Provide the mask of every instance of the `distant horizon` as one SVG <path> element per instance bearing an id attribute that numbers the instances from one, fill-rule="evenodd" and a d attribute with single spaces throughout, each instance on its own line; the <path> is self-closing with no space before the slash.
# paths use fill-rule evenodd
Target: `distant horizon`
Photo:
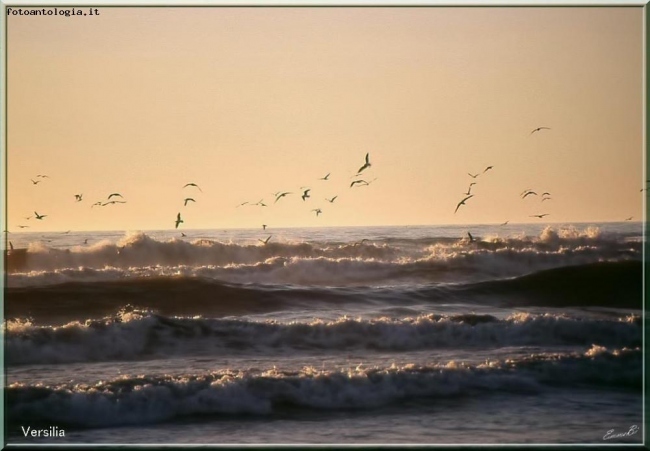
<path id="1" fill-rule="evenodd" d="M 569 221 L 547 222 L 510 222 L 504 225 L 501 223 L 447 224 L 415 224 L 393 225 L 347 225 L 325 226 L 312 225 L 306 226 L 274 226 L 268 225 L 266 231 L 260 227 L 228 227 L 173 229 L 148 229 L 142 228 L 120 229 L 104 229 L 82 230 L 69 229 L 34 231 L 10 231 L 9 235 L 18 234 L 64 233 L 69 231 L 71 233 L 116 232 L 179 232 L 226 230 L 245 230 L 267 232 L 271 230 L 284 229 L 325 229 L 348 228 L 388 228 L 411 227 L 456 227 L 460 228 L 467 227 L 496 226 L 513 226 L 520 225 L 525 226 L 536 225 L 543 226 L 566 225 L 614 224 L 643 224 L 644 220 L 633 220 L 627 221 L 624 220 L 620 221 Z"/>

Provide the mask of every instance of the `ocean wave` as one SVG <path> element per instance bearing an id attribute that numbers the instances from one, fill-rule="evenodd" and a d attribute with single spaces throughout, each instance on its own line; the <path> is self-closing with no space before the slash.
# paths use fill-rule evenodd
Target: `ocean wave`
<path id="1" fill-rule="evenodd" d="M 633 315 L 610 320 L 575 318 L 563 315 L 518 313 L 501 320 L 489 315 L 468 314 L 451 316 L 430 314 L 413 317 L 367 319 L 342 317 L 334 321 L 315 320 L 308 322 L 249 321 L 236 319 L 177 318 L 158 315 L 145 311 L 129 309 L 109 318 L 70 323 L 59 327 L 35 326 L 27 321 L 8 322 L 6 337 L 6 362 L 11 365 L 121 360 L 201 354 L 228 354 L 234 352 L 283 352 L 287 350 L 335 350 L 356 349 L 389 352 L 456 347 L 581 345 L 640 346 L 642 337 L 640 317 Z"/>
<path id="2" fill-rule="evenodd" d="M 127 376 L 91 385 L 81 384 L 65 384 L 56 386 L 12 384 L 6 388 L 7 416 L 12 423 L 46 424 L 54 422 L 62 426 L 96 427 L 156 423 L 197 415 L 272 415 L 288 407 L 312 410 L 333 411 L 344 409 L 372 409 L 413 399 L 423 402 L 444 398 L 486 395 L 501 391 L 511 394 L 534 394 L 553 386 L 577 387 L 594 385 L 608 388 L 642 390 L 642 358 L 640 349 L 609 350 L 595 345 L 584 354 L 541 354 L 518 360 L 492 361 L 473 366 L 451 361 L 446 364 L 393 366 L 385 368 L 361 368 L 333 371 L 309 367 L 290 372 L 273 369 L 262 371 L 225 371 L 174 376 Z"/>
<path id="3" fill-rule="evenodd" d="M 192 269 L 188 274 L 172 274 L 164 276 L 143 275 L 115 279 L 115 270 L 100 271 L 97 277 L 107 280 L 69 282 L 44 286 L 10 287 L 6 288 L 5 313 L 7 318 L 32 317 L 37 320 L 52 321 L 54 317 L 81 319 L 111 314 L 127 304 L 153 309 L 164 315 L 229 315 L 257 313 L 300 308 L 326 307 L 330 308 L 346 304 L 381 303 L 387 305 L 403 306 L 455 302 L 502 306 L 550 306 L 555 307 L 598 306 L 641 309 L 642 297 L 642 263 L 638 261 L 598 262 L 596 263 L 549 269 L 517 277 L 477 282 L 408 284 L 388 286 L 308 286 L 245 284 L 228 283 L 215 279 L 211 269 L 204 268 Z"/>
<path id="4" fill-rule="evenodd" d="M 80 281 L 102 281 L 133 277 L 178 275 L 209 277 L 234 283 L 246 282 L 309 285 L 368 284 L 390 281 L 448 281 L 466 278 L 483 279 L 515 276 L 550 268 L 604 261 L 640 260 L 642 243 L 625 241 L 621 236 L 601 234 L 598 230 L 555 229 L 547 228 L 538 237 L 487 237 L 475 243 L 450 239 L 379 240 L 363 243 L 296 243 L 270 242 L 266 245 L 227 243 L 205 240 L 190 242 L 180 240 L 158 241 L 142 233 L 128 235 L 116 243 L 104 241 L 91 246 L 66 249 L 51 248 L 40 243 L 29 246 L 22 268 L 12 270 L 7 279 L 9 287 L 35 286 Z"/>

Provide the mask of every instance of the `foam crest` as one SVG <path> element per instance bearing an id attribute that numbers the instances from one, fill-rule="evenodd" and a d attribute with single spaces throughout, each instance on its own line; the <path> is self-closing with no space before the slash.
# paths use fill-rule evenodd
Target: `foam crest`
<path id="1" fill-rule="evenodd" d="M 581 319 L 558 315 L 536 315 L 520 313 L 501 320 L 489 315 L 466 314 L 450 316 L 429 314 L 415 317 L 366 319 L 342 317 L 335 321 L 314 320 L 310 322 L 249 321 L 230 319 L 207 319 L 199 317 L 167 317 L 135 309 L 126 309 L 114 316 L 99 320 L 75 321 L 60 327 L 35 326 L 24 322 L 10 323 L 6 337 L 6 359 L 9 364 L 58 363 L 84 361 L 126 360 L 148 357 L 204 353 L 219 354 L 237 351 L 273 353 L 289 350 L 322 349 L 356 349 L 389 352 L 456 347 L 580 345 L 640 346 L 642 332 L 639 321 L 631 322 L 625 318 L 613 320 Z"/>
<path id="2" fill-rule="evenodd" d="M 641 390 L 641 350 L 622 349 L 615 353 L 605 350 L 594 356 L 577 354 L 537 355 L 517 361 L 496 361 L 474 366 L 456 362 L 418 366 L 413 365 L 367 368 L 358 367 L 347 370 L 327 370 L 310 367 L 290 372 L 276 369 L 240 371 L 236 370 L 173 376 L 124 376 L 115 380 L 88 385 L 32 386 L 15 382 L 6 389 L 8 417 L 14 422 L 28 421 L 32 424 L 52 422 L 62 425 L 96 427 L 162 422 L 197 414 L 225 415 L 242 414 L 269 416 L 280 412 L 286 407 L 323 410 L 370 409 L 414 399 L 421 401 L 470 395 L 475 396 L 502 391 L 513 394 L 537 393 L 553 385 L 573 386 L 586 384 Z"/>
<path id="3" fill-rule="evenodd" d="M 191 242 L 177 239 L 157 240 L 142 232 L 127 234 L 114 244 L 106 240 L 86 247 L 76 246 L 68 249 L 50 248 L 39 242 L 29 244 L 24 273 L 84 268 L 101 269 L 109 267 L 127 270 L 134 268 L 187 266 L 202 267 L 250 266 L 267 263 L 274 259 L 285 259 L 297 267 L 325 263 L 338 263 L 342 274 L 352 262 L 365 262 L 370 268 L 379 262 L 399 268 L 409 265 L 455 266 L 476 271 L 486 270 L 495 263 L 512 268 L 528 261 L 532 269 L 543 269 L 545 261 L 549 265 L 565 265 L 628 257 L 640 259 L 641 242 L 630 242 L 616 235 L 601 233 L 596 227 L 583 230 L 572 228 L 555 229 L 548 226 L 539 236 L 487 237 L 474 243 L 446 238 L 416 239 L 388 239 L 362 243 L 315 242 L 287 242 L 271 241 L 267 245 L 226 242 L 198 239 Z M 542 266 L 534 266 L 541 262 Z"/>

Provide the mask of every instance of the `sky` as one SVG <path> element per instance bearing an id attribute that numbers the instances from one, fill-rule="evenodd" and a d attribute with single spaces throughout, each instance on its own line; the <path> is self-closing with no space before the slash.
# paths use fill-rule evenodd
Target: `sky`
<path id="1" fill-rule="evenodd" d="M 292 8 L 176 8 L 100 7 L 96 16 L 7 16 L 7 68 L 7 229 L 11 231 L 172 230 L 179 212 L 184 220 L 179 229 L 340 226 L 622 221 L 642 219 L 644 188 L 642 7 L 554 7 Z M 112 193 L 120 193 L 126 203 L 96 206 Z M 454 212 L 473 180 L 472 198 Z M 368 152 L 371 166 L 355 177 Z M 522 199 L 520 193 L 528 188 L 539 194 Z M 293 193 L 274 203 L 276 191 Z M 359 178 L 371 183 L 366 186 L 348 186 Z M 310 198 L 303 200 L 301 187 L 311 188 Z M 550 200 L 541 202 L 542 192 L 551 192 Z M 262 200 L 267 207 L 249 205 Z M 530 216 L 548 213 L 542 220 Z M 34 212 L 47 216 L 37 221 Z"/>

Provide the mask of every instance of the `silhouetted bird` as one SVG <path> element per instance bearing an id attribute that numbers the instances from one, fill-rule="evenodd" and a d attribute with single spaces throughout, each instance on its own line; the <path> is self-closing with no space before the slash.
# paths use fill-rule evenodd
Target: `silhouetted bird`
<path id="1" fill-rule="evenodd" d="M 183 188 L 190 186 L 196 187 L 197 188 L 202 192 L 201 188 L 196 184 L 194 183 L 189 183 L 185 185 L 184 184 Z"/>
<path id="2" fill-rule="evenodd" d="M 454 212 L 454 214 L 456 213 L 461 205 L 466 205 L 465 202 L 469 199 L 475 195 L 469 195 L 458 203 L 456 208 Z"/>

